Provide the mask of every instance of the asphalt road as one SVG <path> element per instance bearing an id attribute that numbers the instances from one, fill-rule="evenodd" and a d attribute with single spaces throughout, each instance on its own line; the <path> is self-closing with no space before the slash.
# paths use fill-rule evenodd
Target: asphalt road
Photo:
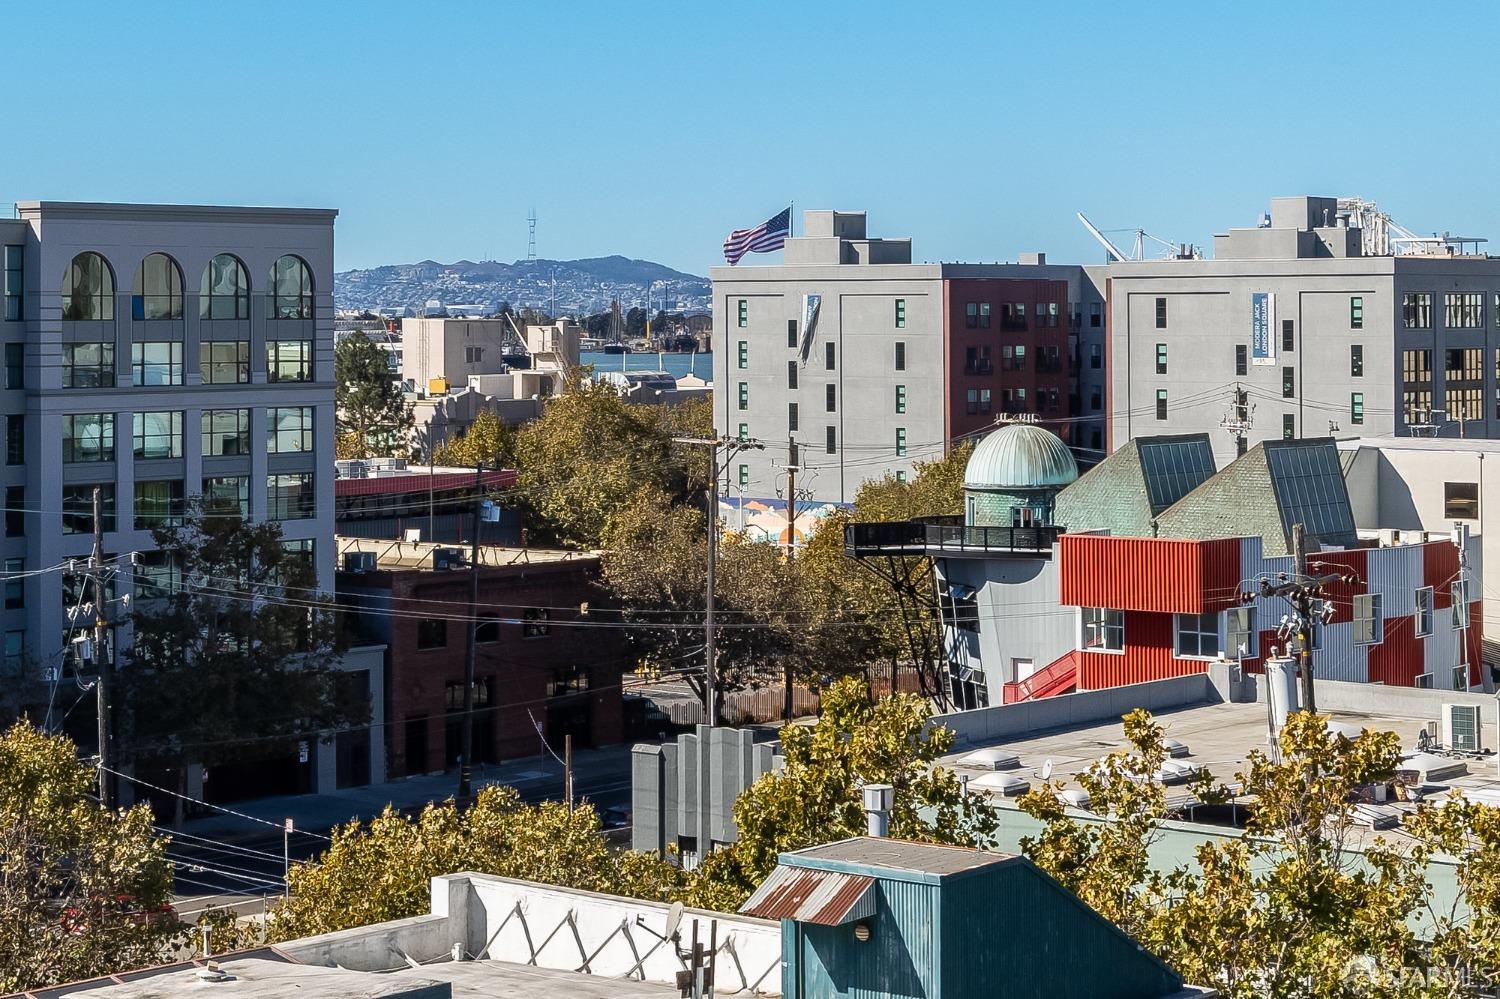
<path id="1" fill-rule="evenodd" d="M 283 832 L 251 820 L 219 815 L 208 829 L 203 821 L 186 823 L 182 832 L 163 831 L 173 837 L 167 851 L 175 867 L 174 903 L 181 918 L 190 922 L 204 909 L 213 906 L 232 907 L 245 914 L 260 913 L 267 899 L 281 895 L 284 885 Z M 586 769 L 575 766 L 574 797 L 591 801 L 600 810 L 630 808 L 630 754 L 627 746 L 619 751 L 593 754 Z M 564 799 L 562 768 L 533 761 L 516 771 L 510 766 L 476 775 L 476 783 L 506 783 L 515 786 L 527 803 Z M 331 828 L 351 815 L 330 821 L 328 804 L 322 803 L 321 817 L 303 817 L 292 811 L 295 830 L 284 844 L 290 861 L 310 859 L 322 851 Z M 366 794 L 351 804 L 351 813 L 364 820 L 374 816 L 385 804 Z M 423 801 L 410 801 L 401 782 L 381 786 L 392 791 L 390 799 L 405 810 L 421 808 Z M 454 791 L 446 782 L 428 800 L 441 800 Z M 230 806 L 250 812 L 253 805 Z"/>

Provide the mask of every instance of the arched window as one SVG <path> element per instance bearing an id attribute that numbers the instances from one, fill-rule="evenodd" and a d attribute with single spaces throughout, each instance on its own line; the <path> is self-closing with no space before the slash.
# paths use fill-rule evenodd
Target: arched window
<path id="1" fill-rule="evenodd" d="M 132 312 L 134 320 L 179 320 L 183 318 L 183 282 L 180 269 L 171 257 L 163 253 L 153 253 L 144 258 L 137 271 L 132 299 Z"/>
<path id="2" fill-rule="evenodd" d="M 98 253 L 86 252 L 74 257 L 65 276 L 62 292 L 63 320 L 112 320 L 114 316 L 114 277 L 106 261 Z"/>
<path id="3" fill-rule="evenodd" d="M 301 258 L 293 255 L 284 255 L 275 262 L 272 271 L 272 302 L 271 317 L 275 319 L 313 319 L 313 290 L 311 270 Z"/>
<path id="4" fill-rule="evenodd" d="M 231 254 L 221 254 L 214 257 L 204 270 L 200 288 L 200 319 L 223 320 L 249 320 L 249 284 L 244 265 Z"/>

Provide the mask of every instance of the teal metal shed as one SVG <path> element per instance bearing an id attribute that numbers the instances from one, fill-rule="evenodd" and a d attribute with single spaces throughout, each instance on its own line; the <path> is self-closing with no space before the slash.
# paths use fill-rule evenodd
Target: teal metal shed
<path id="1" fill-rule="evenodd" d="M 1061 999 L 1151 999 L 1206 994 L 1185 986 L 1172 970 L 1024 858 L 963 848 L 861 837 L 780 855 L 778 868 L 740 911 L 751 915 L 782 919 L 783 993 L 788 999 L 967 999 L 1034 996 Z"/>

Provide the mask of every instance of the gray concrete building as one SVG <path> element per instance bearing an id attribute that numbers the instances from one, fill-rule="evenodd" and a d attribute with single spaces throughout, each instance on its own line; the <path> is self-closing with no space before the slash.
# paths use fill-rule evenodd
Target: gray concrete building
<path id="1" fill-rule="evenodd" d="M 870 238 L 864 212 L 807 211 L 803 233 L 786 241 L 782 264 L 713 267 L 715 427 L 722 434 L 759 438 L 768 447 L 736 456 L 727 469 L 729 493 L 767 500 L 784 494 L 790 438 L 800 447 L 798 489 L 817 501 L 851 502 L 864 480 L 910 475 L 916 462 L 942 457 L 950 441 L 984 431 L 1002 414 L 1030 414 L 1080 449 L 1104 449 L 1103 268 L 1049 265 L 1042 254 L 1025 255 L 1019 264 L 913 263 L 910 239 Z"/>
<path id="2" fill-rule="evenodd" d="M 1500 260 L 1465 252 L 1469 245 L 1440 239 L 1411 242 L 1378 253 L 1337 198 L 1274 198 L 1261 227 L 1231 230 L 1215 237 L 1213 259 L 1177 259 L 1119 262 L 1108 265 L 1110 447 L 1136 436 L 1208 432 L 1220 465 L 1257 441 L 1287 437 L 1406 435 L 1414 425 L 1435 424 L 1452 436 L 1500 437 L 1496 371 L 1500 363 Z M 1226 420 L 1247 424 L 1242 438 L 1222 426 Z"/>

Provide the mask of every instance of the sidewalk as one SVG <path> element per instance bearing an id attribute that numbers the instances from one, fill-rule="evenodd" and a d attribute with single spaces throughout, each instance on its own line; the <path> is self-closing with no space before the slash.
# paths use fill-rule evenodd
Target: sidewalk
<path id="1" fill-rule="evenodd" d="M 280 796 L 223 805 L 240 815 L 209 809 L 210 814 L 185 821 L 182 832 L 220 840 L 231 840 L 276 835 L 287 816 L 293 818 L 296 828 L 322 833 L 353 818 L 366 820 L 379 814 L 389 803 L 400 809 L 418 808 L 456 795 L 458 775 L 455 771 L 409 777 L 375 785 L 347 788 L 328 793 Z M 516 787 L 528 801 L 562 797 L 563 766 L 548 755 L 474 767 L 472 781 L 475 792 L 488 785 L 502 784 Z M 575 799 L 589 795 L 591 786 L 606 785 L 613 792 L 621 779 L 628 789 L 630 769 L 630 746 L 624 745 L 574 752 Z"/>

